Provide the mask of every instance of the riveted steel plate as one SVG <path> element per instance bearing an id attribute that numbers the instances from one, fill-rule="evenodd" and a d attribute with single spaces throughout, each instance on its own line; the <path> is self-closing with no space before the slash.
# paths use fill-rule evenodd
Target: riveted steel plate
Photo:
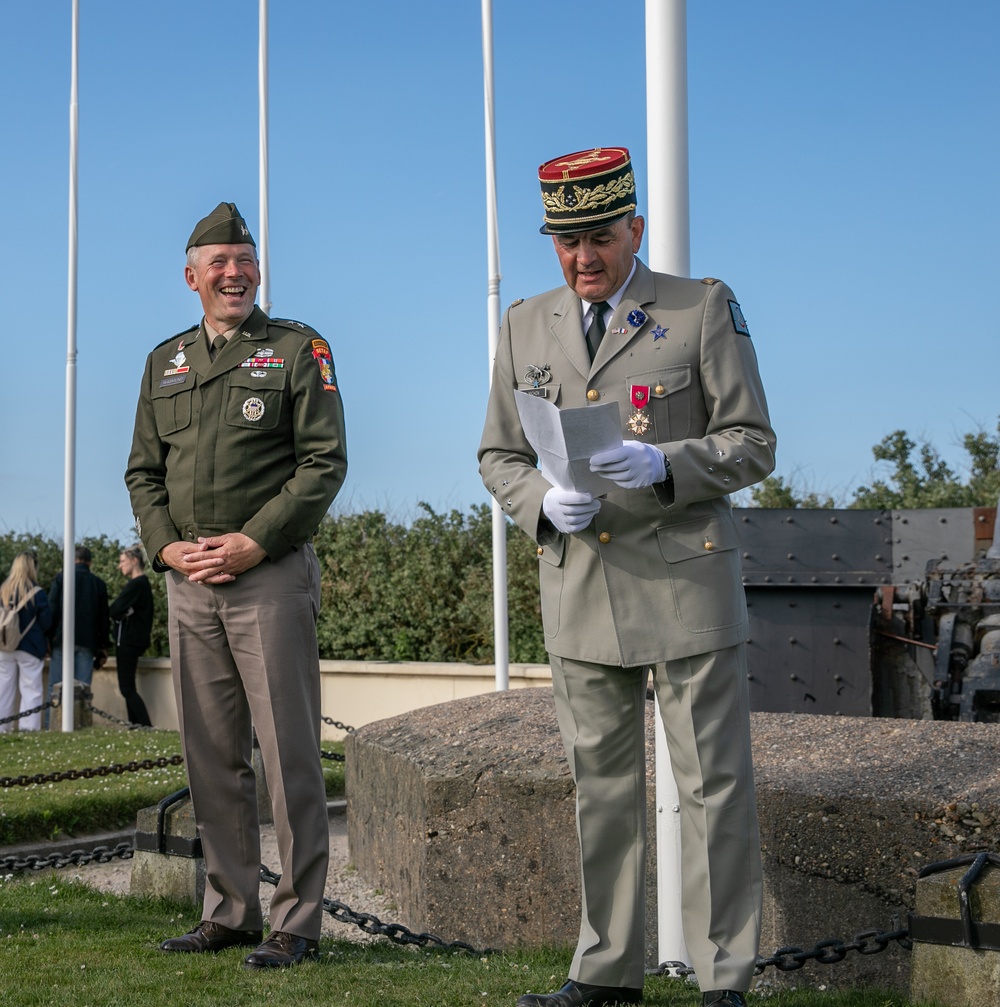
<path id="1" fill-rule="evenodd" d="M 924 580 L 928 563 L 941 560 L 947 569 L 956 569 L 976 559 L 977 527 L 973 509 L 913 509 L 892 511 L 892 532 L 893 582 L 900 584 Z"/>
<path id="2" fill-rule="evenodd" d="M 762 712 L 786 712 L 860 716 L 872 716 L 871 636 L 869 631 L 874 593 L 870 588 L 817 587 L 806 592 L 796 587 L 761 587 L 747 587 L 748 610 L 750 617 L 750 639 L 747 647 L 751 710 Z"/>
<path id="3" fill-rule="evenodd" d="M 735 511 L 742 544 L 743 581 L 746 586 L 777 586 L 806 588 L 832 586 L 873 588 L 892 581 L 892 521 L 887 511 L 844 510 L 760 509 L 747 508 Z"/>

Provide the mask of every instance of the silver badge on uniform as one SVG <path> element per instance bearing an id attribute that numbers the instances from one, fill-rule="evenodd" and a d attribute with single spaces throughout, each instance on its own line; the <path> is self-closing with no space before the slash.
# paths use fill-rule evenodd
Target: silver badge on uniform
<path id="1" fill-rule="evenodd" d="M 536 388 L 547 383 L 551 380 L 551 374 L 549 365 L 547 363 L 540 366 L 529 364 L 526 368 L 523 381 L 531 383 Z"/>
<path id="2" fill-rule="evenodd" d="M 264 402 L 259 398 L 254 396 L 247 399 L 244 403 L 242 408 L 242 412 L 245 419 L 250 422 L 258 422 L 262 417 L 265 410 Z"/>

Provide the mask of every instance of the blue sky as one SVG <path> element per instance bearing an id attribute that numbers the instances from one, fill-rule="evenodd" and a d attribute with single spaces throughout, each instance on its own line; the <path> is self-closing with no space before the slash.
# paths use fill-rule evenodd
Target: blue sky
<path id="1" fill-rule="evenodd" d="M 872 445 L 897 428 L 931 441 L 959 468 L 963 432 L 995 428 L 1000 414 L 997 292 L 1000 222 L 997 193 L 1000 6 L 990 0 L 961 0 L 946 7 L 930 0 L 692 0 L 688 9 L 692 273 L 725 278 L 740 298 L 755 341 L 779 442 L 777 472 L 804 488 L 843 499 L 873 475 Z M 423 500 L 442 510 L 486 502 L 475 461 L 488 383 L 481 8 L 474 0 L 423 3 L 272 0 L 270 22 L 270 206 L 272 314 L 306 320 L 331 340 L 347 414 L 350 470 L 339 508 L 380 508 L 405 521 Z M 151 4 L 81 0 L 77 534 L 132 535 L 123 478 L 142 363 L 153 345 L 199 320 L 199 304 L 182 280 L 184 244 L 194 222 L 222 200 L 235 201 L 258 234 L 257 4 L 196 0 Z M 62 532 L 66 312 L 70 2 L 7 5 L 1 42 L 0 272 L 5 310 L 0 403 L 0 530 Z M 642 208 L 646 166 L 644 3 L 640 0 L 494 0 L 500 249 L 503 304 L 562 282 L 549 240 L 537 234 L 541 210 L 534 170 L 548 157 L 597 145 L 626 145 L 633 153 Z"/>

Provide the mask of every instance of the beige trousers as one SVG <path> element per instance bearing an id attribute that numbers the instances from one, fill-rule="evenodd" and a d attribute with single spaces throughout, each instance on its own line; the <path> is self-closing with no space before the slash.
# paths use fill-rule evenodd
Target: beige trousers
<path id="1" fill-rule="evenodd" d="M 651 668 L 681 807 L 682 919 L 685 941 L 702 990 L 730 989 L 745 991 L 749 987 L 758 950 L 762 878 L 750 744 L 747 672 L 743 645 Z M 582 869 L 582 916 L 580 936 L 569 977 L 581 982 L 634 988 L 643 986 L 645 937 L 646 794 L 644 711 L 649 668 L 624 668 L 585 663 L 550 655 L 558 723 L 577 790 L 577 819 Z"/>
<path id="2" fill-rule="evenodd" d="M 319 565 L 312 547 L 307 545 L 273 563 L 267 560 L 230 583 L 213 587 L 193 584 L 176 571 L 167 572 L 171 659 L 182 740 L 195 815 L 204 850 L 207 874 L 203 918 L 238 930 L 262 927 L 259 893 L 260 843 L 255 780 L 252 764 L 252 726 L 256 730 L 273 810 L 280 863 L 271 867 L 282 875 L 271 900 L 269 927 L 314 940 L 319 936 L 329 851 L 329 830 L 320 754 L 320 695 L 316 621 L 319 605 Z"/>

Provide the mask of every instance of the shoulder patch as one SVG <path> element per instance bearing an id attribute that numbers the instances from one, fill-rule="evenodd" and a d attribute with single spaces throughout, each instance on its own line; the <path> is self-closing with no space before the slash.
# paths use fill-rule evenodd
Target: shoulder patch
<path id="1" fill-rule="evenodd" d="M 701 280 L 702 284 L 713 285 L 719 282 L 718 278 L 710 277 L 706 277 Z"/>
<path id="2" fill-rule="evenodd" d="M 732 300 L 728 300 L 729 307 L 735 331 L 739 334 L 749 337 L 750 335 L 748 325 L 738 302 Z"/>
<path id="3" fill-rule="evenodd" d="M 318 366 L 324 390 L 328 391 L 337 392 L 334 373 L 332 354 L 329 346 L 325 339 L 318 337 L 311 340 L 312 354 Z"/>

